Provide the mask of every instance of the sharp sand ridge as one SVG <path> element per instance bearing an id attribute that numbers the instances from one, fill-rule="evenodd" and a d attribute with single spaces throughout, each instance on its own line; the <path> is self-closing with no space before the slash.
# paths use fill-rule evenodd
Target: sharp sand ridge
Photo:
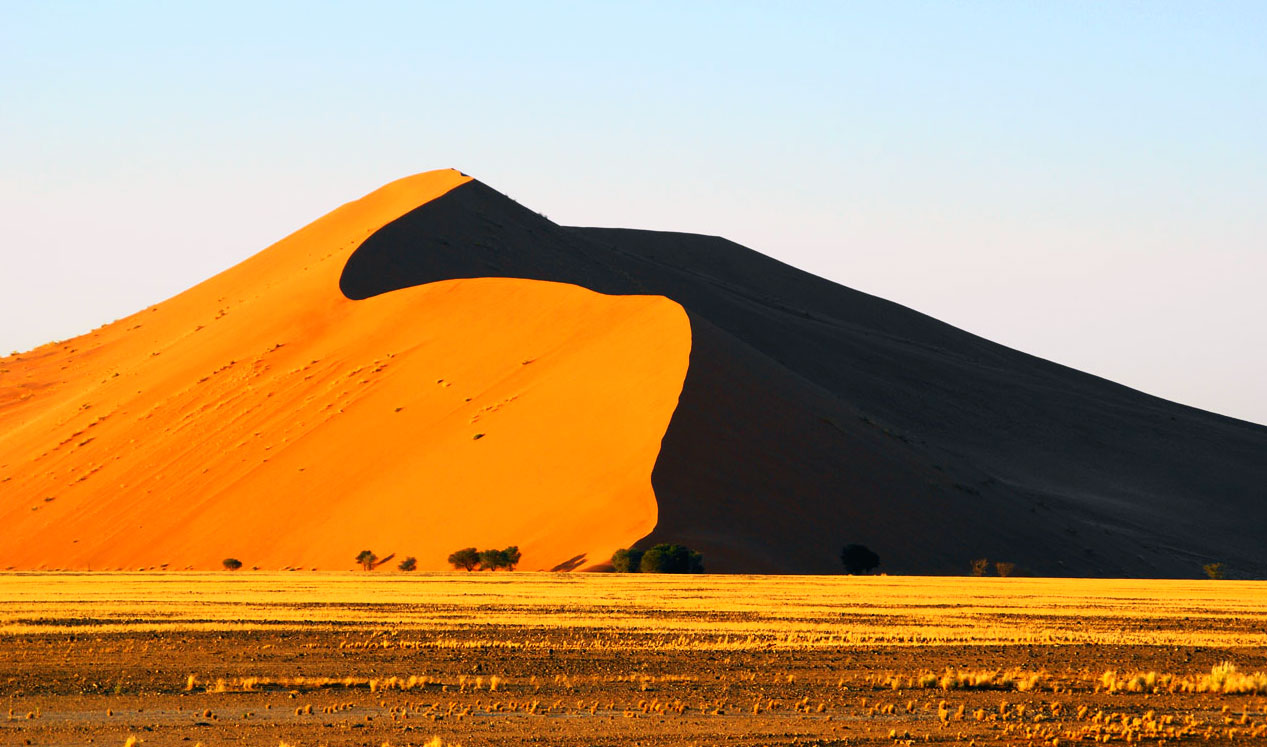
<path id="1" fill-rule="evenodd" d="M 657 519 L 650 474 L 686 370 L 691 335 L 683 309 L 662 297 L 609 297 L 571 285 L 493 278 L 441 282 L 353 302 L 340 293 L 337 280 L 351 251 L 387 222 L 469 180 L 456 172 L 442 170 L 399 181 L 330 214 L 243 263 L 168 301 L 81 337 L 4 360 L 0 394 L 1 568 L 217 568 L 226 556 L 260 567 L 346 568 L 360 548 L 417 557 L 422 569 L 440 569 L 456 547 L 520 545 L 528 568 L 602 557 L 650 532 Z"/>

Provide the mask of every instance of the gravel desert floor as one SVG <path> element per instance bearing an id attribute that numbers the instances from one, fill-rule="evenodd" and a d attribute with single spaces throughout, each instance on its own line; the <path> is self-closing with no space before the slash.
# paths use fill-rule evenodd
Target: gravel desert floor
<path id="1" fill-rule="evenodd" d="M 591 574 L 238 573 L 7 573 L 0 579 L 0 743 L 48 745 L 509 745 L 815 745 L 947 743 L 1060 745 L 1067 742 L 1267 743 L 1267 582 L 1141 581 L 990 578 L 674 576 Z"/>

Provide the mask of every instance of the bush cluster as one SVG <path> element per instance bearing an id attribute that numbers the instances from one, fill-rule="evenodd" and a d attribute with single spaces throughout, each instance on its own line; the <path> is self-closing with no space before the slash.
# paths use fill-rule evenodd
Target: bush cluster
<path id="1" fill-rule="evenodd" d="M 970 572 L 972 576 L 980 577 L 989 575 L 989 571 L 992 565 L 998 577 L 1004 577 L 1024 575 L 1023 571 L 1016 563 L 1004 561 L 1000 561 L 992 563 L 988 558 L 979 558 L 971 561 L 970 566 Z"/>
<path id="2" fill-rule="evenodd" d="M 698 552 L 677 544 L 658 544 L 645 551 L 631 548 L 617 550 L 610 560 L 616 572 L 669 573 L 703 573 L 703 556 Z"/>
<path id="3" fill-rule="evenodd" d="M 476 569 L 494 571 L 501 569 L 513 571 L 520 561 L 521 554 L 517 546 L 511 546 L 501 550 L 490 549 L 486 550 L 479 550 L 474 547 L 463 548 L 451 554 L 448 558 L 448 562 L 456 569 L 472 571 Z"/>
<path id="4" fill-rule="evenodd" d="M 354 559 L 365 571 L 373 571 L 378 567 L 387 563 L 395 557 L 396 553 L 390 553 L 388 556 L 381 558 L 371 550 L 362 550 Z M 415 570 L 417 566 L 415 558 L 409 557 L 398 563 L 398 568 L 403 571 L 411 571 Z"/>
<path id="5" fill-rule="evenodd" d="M 880 566 L 880 560 L 879 555 L 864 545 L 851 543 L 844 546 L 841 552 L 841 560 L 847 574 L 856 575 L 868 573 Z"/>

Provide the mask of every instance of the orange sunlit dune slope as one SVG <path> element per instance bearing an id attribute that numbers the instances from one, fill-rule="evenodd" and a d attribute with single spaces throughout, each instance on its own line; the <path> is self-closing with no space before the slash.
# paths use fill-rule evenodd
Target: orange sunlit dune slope
<path id="1" fill-rule="evenodd" d="M 608 296 L 568 284 L 505 278 L 451 279 L 351 301 L 339 291 L 339 276 L 353 250 L 386 223 L 470 180 L 448 169 L 400 180 L 333 212 L 241 264 L 164 303 L 80 337 L 0 361 L 0 568 L 215 568 L 228 556 L 258 567 L 348 568 L 360 549 L 417 557 L 420 569 L 441 569 L 452 549 L 519 545 L 526 569 L 592 565 L 651 532 L 658 520 L 650 475 L 687 371 L 691 327 L 680 305 L 661 296 Z"/>

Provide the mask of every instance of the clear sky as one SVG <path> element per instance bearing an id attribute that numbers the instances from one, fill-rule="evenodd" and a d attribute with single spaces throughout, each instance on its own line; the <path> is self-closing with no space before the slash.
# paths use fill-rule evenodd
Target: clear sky
<path id="1" fill-rule="evenodd" d="M 1267 418 L 1267 2 L 542 2 L 0 2 L 0 345 L 6 352 L 81 333 L 181 291 L 332 209 L 396 177 L 454 166 L 560 222 L 717 233 L 843 284 L 899 302 L 994 340 L 1167 398 L 1260 423 Z"/>

